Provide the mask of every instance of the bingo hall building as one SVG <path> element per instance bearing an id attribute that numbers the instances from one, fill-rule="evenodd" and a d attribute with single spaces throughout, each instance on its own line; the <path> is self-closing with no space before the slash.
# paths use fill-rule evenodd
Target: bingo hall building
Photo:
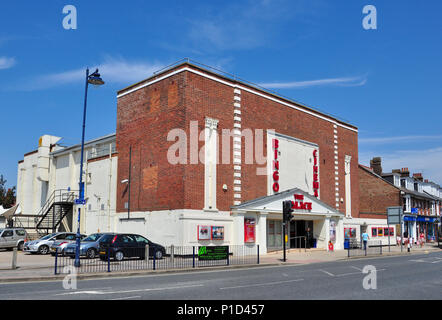
<path id="1" fill-rule="evenodd" d="M 116 148 L 118 153 L 118 164 L 115 200 L 117 221 L 115 227 L 118 231 L 139 233 L 165 245 L 222 245 L 235 244 L 260 245 L 261 253 L 282 248 L 282 201 L 292 200 L 294 212 L 289 227 L 290 247 L 306 246 L 324 248 L 332 241 L 337 249 L 342 249 L 344 241 L 344 221 L 359 215 L 358 160 L 358 131 L 355 126 L 309 107 L 282 97 L 254 85 L 186 61 L 158 72 L 154 76 L 121 90 L 117 94 Z M 119 183 L 130 180 L 130 203 L 127 183 Z"/>

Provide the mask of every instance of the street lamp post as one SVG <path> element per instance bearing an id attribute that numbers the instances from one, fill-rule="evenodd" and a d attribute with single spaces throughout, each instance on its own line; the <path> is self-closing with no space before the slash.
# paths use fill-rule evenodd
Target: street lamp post
<path id="1" fill-rule="evenodd" d="M 77 228 L 76 241 L 76 248 L 75 261 L 74 265 L 77 267 L 80 267 L 80 244 L 81 240 L 80 227 L 80 223 L 81 209 L 80 205 L 85 205 L 84 192 L 84 184 L 82 180 L 83 168 L 84 144 L 85 128 L 86 114 L 87 102 L 88 84 L 99 85 L 103 85 L 104 83 L 99 74 L 98 69 L 93 73 L 89 76 L 89 70 L 87 67 L 86 72 L 85 95 L 84 100 L 83 121 L 82 130 L 81 153 L 80 166 L 79 189 L 79 198 L 74 202 L 79 205 L 78 210 Z"/>

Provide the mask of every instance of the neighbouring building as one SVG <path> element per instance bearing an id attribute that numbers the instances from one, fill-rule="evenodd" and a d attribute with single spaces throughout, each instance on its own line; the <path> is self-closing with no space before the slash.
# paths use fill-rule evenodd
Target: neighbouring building
<path id="1" fill-rule="evenodd" d="M 247 83 L 191 63 L 183 62 L 156 73 L 151 77 L 117 92 L 117 121 L 115 134 L 86 142 L 85 168 L 83 173 L 87 202 L 81 212 L 81 232 L 110 231 L 139 233 L 163 245 L 223 245 L 244 244 L 252 248 L 259 244 L 261 253 L 282 248 L 282 200 L 292 200 L 294 211 L 289 228 L 290 246 L 306 245 L 298 239 L 306 239 L 309 245 L 326 248 L 329 241 L 335 242 L 335 249 L 343 249 L 344 227 L 360 218 L 359 198 L 358 129 L 350 123 Z M 73 203 L 71 193 L 78 192 L 80 145 L 61 147 L 58 137 L 43 136 L 37 150 L 24 156 L 18 167 L 17 200 L 22 206 L 24 215 L 33 215 L 51 210 L 54 216 L 59 215 L 58 228 L 76 230 L 75 214 L 78 207 Z M 51 207 L 51 199 L 58 195 L 72 206 Z M 50 222 L 40 223 L 40 229 L 49 228 Z"/>
<path id="2" fill-rule="evenodd" d="M 439 185 L 423 179 L 422 173 L 416 173 L 410 176 L 409 168 L 395 169 L 388 173 L 382 172 L 381 160 L 378 156 L 371 161 L 373 170 L 384 179 L 394 185 L 401 190 L 401 205 L 403 208 L 404 216 L 402 230 L 416 243 L 421 232 L 423 232 L 428 242 L 436 240 L 438 225 L 440 223 L 442 196 L 442 190 Z"/>

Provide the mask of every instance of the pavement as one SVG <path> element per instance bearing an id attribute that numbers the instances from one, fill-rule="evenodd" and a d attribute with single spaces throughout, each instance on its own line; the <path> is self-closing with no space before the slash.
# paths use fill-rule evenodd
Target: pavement
<path id="1" fill-rule="evenodd" d="M 405 246 L 401 253 L 401 247 L 384 247 L 381 255 L 358 256 L 349 258 L 347 250 L 337 250 L 332 252 L 328 252 L 324 250 L 316 249 L 305 250 L 293 249 L 288 250 L 286 256 L 286 262 L 282 260 L 283 255 L 282 251 L 272 252 L 260 257 L 260 266 L 283 265 L 297 265 L 310 264 L 343 260 L 348 260 L 399 255 L 410 255 L 441 251 L 438 247 L 437 244 L 427 244 L 422 248 L 414 245 L 408 253 Z M 54 257 L 47 255 L 43 256 L 20 252 L 17 253 L 17 269 L 11 270 L 12 252 L 8 251 L 4 251 L 0 253 L 0 282 L 40 281 L 49 280 L 63 279 L 66 275 L 54 275 Z M 122 271 L 107 273 L 87 273 L 78 275 L 78 279 L 84 279 L 102 277 L 109 277 L 146 274 L 173 273 L 174 272 L 192 272 L 202 270 L 199 268 L 191 269 L 159 270 L 142 270 Z M 256 265 L 235 265 L 215 267 L 209 267 L 213 270 L 221 269 L 247 268 L 258 266 Z M 207 266 L 203 269 L 209 269 Z"/>

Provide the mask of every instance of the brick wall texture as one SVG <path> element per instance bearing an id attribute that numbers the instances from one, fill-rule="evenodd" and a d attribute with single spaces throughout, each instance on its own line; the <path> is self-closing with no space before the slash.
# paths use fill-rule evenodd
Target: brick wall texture
<path id="1" fill-rule="evenodd" d="M 170 164 L 167 160 L 167 150 L 175 141 L 167 141 L 168 131 L 180 127 L 190 138 L 190 121 L 198 121 L 198 133 L 204 130 L 206 116 L 219 120 L 217 133 L 221 134 L 223 129 L 233 130 L 234 87 L 192 72 L 185 71 L 165 77 L 183 66 L 175 68 L 148 80 L 149 82 L 163 77 L 165 78 L 118 98 L 116 140 L 119 157 L 118 166 L 118 181 L 128 178 L 129 160 L 129 146 L 132 146 L 131 211 L 171 210 L 176 209 L 204 209 L 204 164 Z M 241 89 L 241 129 L 273 129 L 277 132 L 318 144 L 320 161 L 320 199 L 334 208 L 336 203 L 335 188 L 334 123 L 247 91 Z M 339 197 L 345 199 L 345 190 L 344 159 L 346 154 L 351 156 L 351 208 L 353 217 L 359 214 L 359 179 L 361 175 L 358 170 L 358 138 L 356 132 L 338 125 L 338 155 Z M 243 138 L 242 144 L 241 197 L 242 202 L 267 195 L 267 176 L 256 176 L 257 164 L 244 164 L 245 143 Z M 234 202 L 233 181 L 234 166 L 231 155 L 230 164 L 217 164 L 217 209 L 224 211 L 229 211 Z M 124 205 L 128 198 L 126 184 L 117 184 L 117 212 L 125 211 Z M 209 76 L 234 84 L 233 80 L 226 79 L 197 67 L 185 65 Z M 340 203 L 339 210 L 345 212 L 346 202 Z M 198 141 L 198 151 L 203 147 L 205 141 Z M 132 87 L 120 90 L 119 95 L 128 92 Z M 321 116 L 339 123 L 337 119 L 321 114 Z M 187 144 L 188 160 L 191 150 L 189 140 Z M 267 146 L 264 133 L 263 142 L 265 155 Z M 227 192 L 222 189 L 223 183 L 228 186 Z M 219 151 L 223 147 L 220 134 Z M 311 112 L 307 107 L 297 106 Z M 231 149 L 234 143 L 230 140 Z"/>
<path id="2" fill-rule="evenodd" d="M 364 169 L 360 165 L 358 169 L 359 181 L 359 188 L 364 191 L 360 193 L 360 208 L 359 217 L 362 218 L 387 219 L 386 213 L 387 207 L 394 206 L 401 206 L 401 202 L 400 189 L 399 189 L 382 179 L 369 172 L 368 169 Z"/>

